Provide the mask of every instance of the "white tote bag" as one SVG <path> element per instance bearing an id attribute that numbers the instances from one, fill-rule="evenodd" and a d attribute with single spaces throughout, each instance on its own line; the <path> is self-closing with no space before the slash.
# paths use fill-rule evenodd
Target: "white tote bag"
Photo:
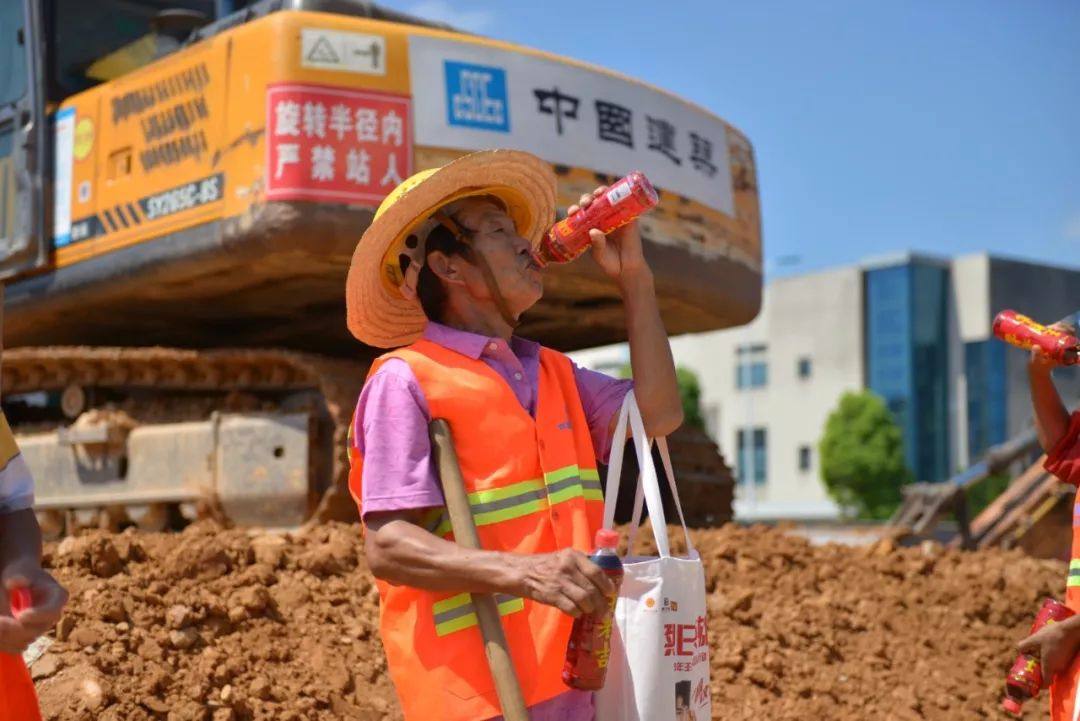
<path id="1" fill-rule="evenodd" d="M 623 560 L 625 573 L 616 608 L 610 660 L 604 688 L 596 693 L 597 721 L 711 721 L 711 711 L 704 569 L 687 532 L 665 438 L 657 441 L 688 547 L 687 557 L 671 556 L 657 473 L 639 409 L 631 391 L 623 404 L 615 434 L 607 475 L 604 521 L 605 529 L 613 526 L 628 422 L 641 471 L 630 532 L 628 554 Z M 650 513 L 659 557 L 634 556 L 634 539 L 641 520 L 642 498 Z"/>

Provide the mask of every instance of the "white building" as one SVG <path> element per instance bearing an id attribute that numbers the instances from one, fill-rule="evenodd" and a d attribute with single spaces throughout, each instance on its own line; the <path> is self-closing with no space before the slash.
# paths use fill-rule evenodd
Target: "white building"
<path id="1" fill-rule="evenodd" d="M 1032 420 L 1025 375 L 1025 354 L 992 338 L 991 321 L 996 311 L 1011 307 L 1048 322 L 1080 309 L 1080 270 L 1053 267 L 978 254 L 950 260 L 922 255 L 904 254 L 831 270 L 774 280 L 766 286 L 761 312 L 752 323 L 739 328 L 672 339 L 677 364 L 694 370 L 700 378 L 706 425 L 739 478 L 735 515 L 745 519 L 794 518 L 834 518 L 839 512 L 820 480 L 817 446 L 826 420 L 844 392 L 869 388 L 884 398 L 903 429 L 908 464 L 920 480 L 943 481 L 991 446 L 1024 429 Z M 605 371 L 629 362 L 624 344 L 574 353 L 577 362 Z M 1061 371 L 1058 386 L 1071 399 L 1080 398 L 1080 373 Z"/>

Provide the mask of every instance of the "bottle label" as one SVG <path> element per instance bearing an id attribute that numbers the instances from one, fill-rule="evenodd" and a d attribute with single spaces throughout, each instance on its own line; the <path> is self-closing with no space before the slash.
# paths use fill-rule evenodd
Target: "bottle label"
<path id="1" fill-rule="evenodd" d="M 627 180 L 625 180 L 612 188 L 607 193 L 607 198 L 612 207 L 631 195 L 631 183 Z"/>

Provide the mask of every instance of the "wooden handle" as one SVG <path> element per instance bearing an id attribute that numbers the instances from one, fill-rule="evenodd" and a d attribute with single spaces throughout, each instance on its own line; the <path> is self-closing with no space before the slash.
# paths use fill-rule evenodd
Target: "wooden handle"
<path id="1" fill-rule="evenodd" d="M 506 721 L 529 721 L 529 716 L 512 661 L 494 595 L 473 593 L 471 595 L 484 643 L 486 657 L 493 677 L 503 716 Z M 449 426 L 445 420 L 435 418 L 429 426 L 433 450 L 456 543 L 466 548 L 475 549 L 481 548 Z"/>

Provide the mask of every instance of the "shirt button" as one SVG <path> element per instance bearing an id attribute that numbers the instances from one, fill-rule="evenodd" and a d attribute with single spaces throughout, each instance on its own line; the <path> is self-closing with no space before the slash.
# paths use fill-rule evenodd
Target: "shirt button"
<path id="1" fill-rule="evenodd" d="M 514 375 L 515 380 L 521 381 L 523 377 L 521 373 L 519 372 L 515 372 Z"/>
<path id="2" fill-rule="evenodd" d="M 491 342 L 488 346 L 489 350 L 493 351 L 497 350 L 497 345 L 495 342 Z"/>

